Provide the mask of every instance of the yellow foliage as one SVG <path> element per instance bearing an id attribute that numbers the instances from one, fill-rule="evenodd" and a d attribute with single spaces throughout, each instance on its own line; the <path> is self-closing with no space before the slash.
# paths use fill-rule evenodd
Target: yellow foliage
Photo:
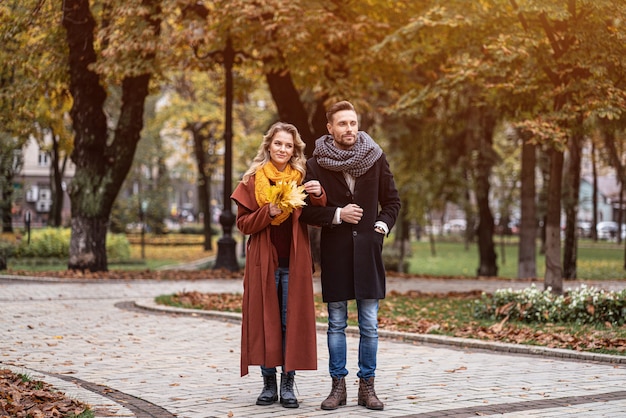
<path id="1" fill-rule="evenodd" d="M 285 212 L 290 213 L 296 208 L 302 207 L 306 204 L 304 200 L 307 196 L 304 190 L 304 186 L 298 186 L 295 181 L 279 181 L 274 185 L 270 186 L 268 194 L 269 202 L 276 205 Z"/>

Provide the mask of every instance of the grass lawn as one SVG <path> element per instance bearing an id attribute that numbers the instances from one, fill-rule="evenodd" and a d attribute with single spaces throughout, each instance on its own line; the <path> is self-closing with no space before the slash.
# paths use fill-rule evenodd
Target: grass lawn
<path id="1" fill-rule="evenodd" d="M 470 243 L 466 249 L 464 243 L 456 241 L 437 241 L 434 246 L 435 250 L 434 255 L 431 246 L 427 241 L 412 242 L 412 252 L 409 265 L 409 272 L 413 274 L 423 274 L 437 276 L 456 276 L 475 277 L 478 266 L 478 247 L 476 243 Z M 604 241 L 595 243 L 588 240 L 581 240 L 578 245 L 577 272 L 578 278 L 583 280 L 626 279 L 626 270 L 624 270 L 624 247 L 614 243 Z M 495 241 L 499 274 L 501 278 L 517 278 L 517 264 L 518 250 L 516 237 L 506 237 L 503 243 L 498 236 Z M 545 269 L 545 257 L 539 253 L 539 247 L 536 260 L 538 277 L 543 277 Z"/>
<path id="2" fill-rule="evenodd" d="M 204 237 L 196 234 L 170 234 L 163 236 L 146 235 L 142 251 L 139 235 L 131 233 L 128 237 L 130 244 L 130 260 L 119 264 L 113 259 L 109 260 L 109 270 L 153 270 L 165 266 L 206 258 L 217 251 L 217 240 L 219 236 L 214 237 L 213 251 L 204 251 L 203 247 Z M 459 237 L 450 236 L 442 237 L 437 236 L 434 248 L 425 240 L 412 242 L 409 263 L 409 273 L 445 277 L 475 277 L 478 264 L 478 247 L 476 243 L 464 244 Z M 613 242 L 602 241 L 595 243 L 589 240 L 579 239 L 577 267 L 578 278 L 583 280 L 626 279 L 626 270 L 624 270 L 624 246 Z M 517 278 L 517 236 L 500 237 L 496 235 L 495 240 L 498 268 L 498 276 L 505 278 Z M 67 269 L 67 259 L 22 260 L 16 259 L 8 259 L 8 266 L 11 270 L 34 271 L 60 271 Z M 545 269 L 545 258 L 539 251 L 539 242 L 536 261 L 538 277 L 543 278 Z M 243 238 L 237 233 L 235 237 L 239 248 Z M 391 239 L 386 242 L 386 246 L 390 247 L 392 243 Z"/>
<path id="3" fill-rule="evenodd" d="M 138 237 L 129 235 L 130 247 L 130 260 L 123 262 L 116 262 L 116 260 L 109 260 L 108 270 L 154 270 L 161 267 L 199 260 L 214 254 L 217 244 L 213 244 L 214 251 L 205 251 L 203 247 L 203 237 L 198 235 L 184 234 L 168 234 L 168 238 L 147 236 L 143 248 Z M 21 259 L 9 258 L 8 263 L 9 270 L 34 271 L 61 271 L 67 269 L 68 259 Z"/>

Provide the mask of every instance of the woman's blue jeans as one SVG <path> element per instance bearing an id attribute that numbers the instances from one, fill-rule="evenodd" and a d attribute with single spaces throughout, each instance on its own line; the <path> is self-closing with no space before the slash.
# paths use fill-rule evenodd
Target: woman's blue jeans
<path id="1" fill-rule="evenodd" d="M 282 334 L 283 354 L 285 350 L 286 315 L 287 311 L 288 290 L 289 274 L 289 267 L 279 267 L 275 272 L 275 278 L 276 288 L 278 293 L 279 307 L 281 315 L 282 329 Z M 274 375 L 277 371 L 275 367 L 268 368 L 261 366 L 262 375 L 265 376 Z M 291 371 L 287 374 L 295 374 L 295 371 Z M 282 371 L 286 374 L 286 370 Z"/>
<path id="2" fill-rule="evenodd" d="M 358 364 L 359 370 L 357 374 L 359 378 L 368 379 L 375 376 L 377 358 L 378 336 L 378 316 L 379 301 L 375 299 L 368 299 L 364 300 L 357 300 L 358 321 L 360 336 L 358 355 Z M 328 302 L 328 324 L 327 339 L 329 354 L 329 370 L 331 377 L 340 378 L 348 374 L 346 367 L 347 347 L 345 330 L 347 326 L 348 312 L 348 301 Z"/>

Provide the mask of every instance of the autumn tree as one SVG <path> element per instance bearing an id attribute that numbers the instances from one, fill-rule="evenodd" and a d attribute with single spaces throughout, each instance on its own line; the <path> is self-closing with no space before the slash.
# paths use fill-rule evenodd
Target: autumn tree
<path id="1" fill-rule="evenodd" d="M 68 0 L 63 3 L 63 25 L 66 30 L 69 55 L 70 90 L 73 98 L 71 113 L 75 135 L 74 147 L 71 157 L 76 166 L 76 172 L 69 191 L 72 207 L 71 235 L 69 269 L 100 271 L 108 269 L 105 246 L 108 221 L 113 203 L 133 161 L 134 154 L 143 124 L 143 110 L 154 68 L 154 61 L 157 53 L 161 19 L 161 2 L 149 0 L 119 3 L 112 2 L 105 5 L 100 23 L 95 20 L 89 0 Z M 107 96 L 104 74 L 116 74 L 107 81 L 117 81 L 121 87 L 121 102 L 117 126 L 110 127 L 103 107 Z M 102 46 L 102 50 L 96 50 L 96 45 Z"/>
<path id="2" fill-rule="evenodd" d="M 562 292 L 562 277 L 574 278 L 576 274 L 576 212 L 580 172 L 580 154 L 585 133 L 584 122 L 589 115 L 602 115 L 617 118 L 621 117 L 620 103 L 624 102 L 623 80 L 624 68 L 624 31 L 622 19 L 606 19 L 606 16 L 625 16 L 626 7 L 611 1 L 590 2 L 571 0 L 563 5 L 547 5 L 532 1 L 515 3 L 511 2 L 518 15 L 520 25 L 533 39 L 527 49 L 552 87 L 546 94 L 553 104 L 549 113 L 534 119 L 536 123 L 530 123 L 536 132 L 553 132 L 549 152 L 551 156 L 550 192 L 546 222 L 546 269 L 545 286 L 551 288 L 556 294 Z M 564 150 L 569 149 L 570 162 L 568 175 L 564 177 L 568 184 L 565 205 L 567 218 L 564 261 L 561 269 L 560 251 L 561 183 L 563 176 Z"/>
<path id="3" fill-rule="evenodd" d="M 2 232 L 13 232 L 12 217 L 12 206 L 14 189 L 13 182 L 20 171 L 23 163 L 21 151 L 23 145 L 21 141 L 4 132 L 0 132 L 0 194 L 1 200 L 0 209 L 0 213 L 2 217 Z"/>
<path id="4" fill-rule="evenodd" d="M 57 44 L 61 30 L 50 28 L 49 22 L 60 16 L 60 11 L 55 11 L 53 6 L 49 2 L 31 1 L 7 1 L 0 4 L 0 132 L 3 144 L 0 148 L 0 159 L 2 163 L 0 182 L 2 186 L 2 215 L 4 231 L 12 231 L 11 214 L 13 201 L 14 179 L 21 168 L 21 150 L 28 140 L 42 132 L 54 118 L 47 118 L 58 94 L 63 94 L 62 81 L 66 67 L 57 59 L 64 49 Z M 54 117 L 62 117 L 62 112 Z"/>
<path id="5" fill-rule="evenodd" d="M 404 4 L 391 7 L 388 2 L 377 1 L 366 4 L 355 2 L 340 5 L 330 0 L 316 2 L 271 0 L 262 2 L 236 1 L 220 1 L 198 5 L 195 1 L 182 8 L 189 43 L 202 49 L 202 54 L 223 49 L 227 38 L 232 41 L 234 49 L 246 56 L 242 63 L 252 62 L 261 63 L 260 68 L 270 91 L 280 120 L 292 123 L 297 127 L 307 145 L 306 154 L 310 156 L 313 150 L 313 141 L 326 132 L 325 110 L 329 100 L 351 98 L 364 115 L 376 106 L 365 98 L 381 85 L 371 83 L 369 67 L 379 60 L 368 49 L 382 38 L 390 25 L 397 25 L 397 17 L 408 18 Z M 219 59 L 219 54 L 214 54 L 215 59 Z"/>
<path id="6" fill-rule="evenodd" d="M 396 105 L 390 108 L 439 124 L 452 120 L 464 121 L 466 129 L 485 141 L 472 143 L 468 135 L 455 146 L 465 148 L 467 161 L 474 161 L 473 178 L 480 217 L 479 230 L 480 266 L 494 266 L 490 239 L 492 224 L 488 210 L 488 190 L 489 168 L 499 162 L 488 137 L 498 123 L 509 122 L 522 134 L 520 138 L 530 145 L 539 144 L 552 158 L 546 233 L 547 283 L 559 292 L 558 283 L 551 278 L 561 276 L 560 249 L 561 183 L 563 176 L 563 152 L 568 143 L 575 158 L 581 142 L 576 140 L 583 132 L 579 116 L 600 112 L 615 115 L 622 96 L 614 82 L 619 80 L 623 59 L 615 54 L 623 48 L 620 20 L 608 21 L 602 17 L 609 15 L 614 2 L 583 2 L 571 1 L 564 5 L 533 1 L 515 2 L 494 1 L 469 4 L 465 2 L 448 2 L 445 7 L 433 2 L 423 6 L 424 10 L 409 23 L 391 35 L 378 49 L 394 52 L 413 73 L 407 76 L 399 93 Z M 574 158 L 570 174 L 566 178 L 572 191 L 577 190 L 575 173 L 577 165 Z M 443 112 L 433 112 L 436 106 L 453 116 L 449 119 L 442 117 Z M 599 58 L 600 51 L 610 51 L 604 60 Z M 535 229 L 531 218 L 525 227 Z M 414 158 L 414 153 L 406 153 L 406 158 Z M 447 153 L 445 146 L 437 151 Z M 605 74 L 615 75 L 607 80 Z"/>
<path id="7" fill-rule="evenodd" d="M 186 144 L 185 148 L 195 158 L 198 196 L 200 209 L 204 216 L 204 250 L 213 250 L 211 220 L 212 180 L 218 168 L 223 166 L 219 152 L 223 147 L 223 133 L 222 118 L 223 114 L 222 95 L 219 87 L 223 85 L 217 72 L 205 70 L 205 71 L 181 72 L 170 77 L 167 105 L 160 112 L 159 118 L 164 122 L 164 126 Z"/>
<path id="8" fill-rule="evenodd" d="M 479 258 L 478 275 L 489 276 L 497 275 L 496 255 L 493 241 L 494 227 L 494 217 L 489 204 L 492 167 L 498 162 L 499 158 L 493 147 L 494 134 L 502 118 L 501 99 L 502 89 L 498 87 L 507 73 L 502 64 L 490 59 L 491 50 L 485 50 L 485 40 L 498 40 L 497 35 L 508 23 L 499 16 L 497 20 L 488 8 L 478 5 L 466 7 L 463 16 L 452 8 L 448 9 L 433 4 L 410 23 L 390 36 L 379 49 L 391 49 L 405 58 L 414 74 L 408 74 L 395 106 L 390 109 L 421 119 L 423 125 L 433 125 L 434 129 L 428 131 L 429 136 L 418 135 L 417 149 L 430 147 L 423 142 L 437 140 L 431 162 L 437 161 L 436 154 L 444 156 L 439 175 L 447 181 L 468 178 L 477 204 L 478 224 L 476 228 L 478 238 Z M 405 152 L 405 156 L 420 174 L 416 175 L 415 182 L 419 182 L 424 169 L 429 172 L 431 165 L 415 165 L 415 152 Z M 415 150 L 417 146 L 410 147 L 407 143 L 402 150 Z M 452 173 L 462 168 L 460 176 Z"/>
<path id="9" fill-rule="evenodd" d="M 375 119 L 368 114 L 378 111 L 370 96 L 381 84 L 372 85 L 368 70 L 376 65 L 368 48 L 382 39 L 385 30 L 391 25 L 397 25 L 398 17 L 408 18 L 404 3 L 391 8 L 388 2 L 377 1 L 369 3 L 353 2 L 340 5 L 334 1 L 309 2 L 299 1 L 288 2 L 272 0 L 261 2 L 237 1 L 220 1 L 208 3 L 187 2 L 181 9 L 188 43 L 205 59 L 220 59 L 220 52 L 229 40 L 237 52 L 243 56 L 242 65 L 255 66 L 261 70 L 276 107 L 278 119 L 295 124 L 307 146 L 304 154 L 312 156 L 315 139 L 327 133 L 325 112 L 328 101 L 349 98 L 356 104 L 362 116 L 362 128 L 367 129 Z"/>

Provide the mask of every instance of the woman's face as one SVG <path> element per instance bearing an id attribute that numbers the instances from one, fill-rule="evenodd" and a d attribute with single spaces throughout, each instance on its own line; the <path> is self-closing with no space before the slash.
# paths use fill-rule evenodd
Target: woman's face
<path id="1" fill-rule="evenodd" d="M 277 131 L 273 137 L 269 145 L 269 152 L 271 161 L 279 171 L 283 171 L 290 160 L 294 153 L 294 141 L 292 136 L 290 133 L 283 131 Z"/>

